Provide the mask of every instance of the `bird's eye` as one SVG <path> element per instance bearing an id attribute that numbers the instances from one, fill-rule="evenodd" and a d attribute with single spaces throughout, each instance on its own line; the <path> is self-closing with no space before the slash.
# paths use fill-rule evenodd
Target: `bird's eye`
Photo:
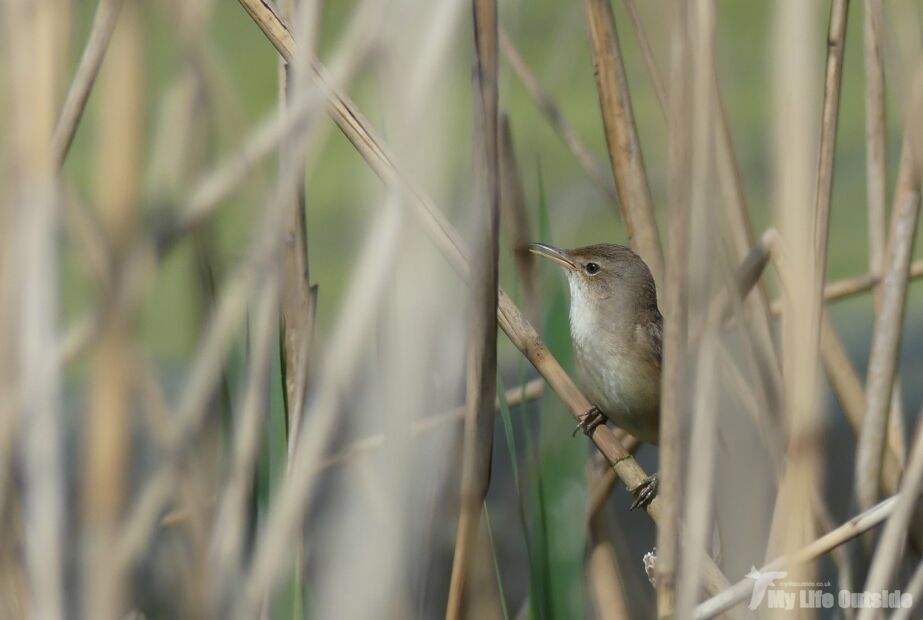
<path id="1" fill-rule="evenodd" d="M 593 275 L 600 271 L 600 267 L 597 263 L 593 262 L 586 263 L 585 269 L 588 274 Z"/>

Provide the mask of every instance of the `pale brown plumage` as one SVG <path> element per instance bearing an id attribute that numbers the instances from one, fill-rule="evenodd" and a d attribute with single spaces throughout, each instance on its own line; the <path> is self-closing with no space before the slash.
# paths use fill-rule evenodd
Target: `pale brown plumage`
<path id="1" fill-rule="evenodd" d="M 570 325 L 574 356 L 582 388 L 599 413 L 639 439 L 656 445 L 659 437 L 659 412 L 662 353 L 663 319 L 657 305 L 656 286 L 649 269 L 642 259 L 629 248 L 616 244 L 598 244 L 564 251 L 544 244 L 530 244 L 530 250 L 565 267 L 571 294 Z M 592 410 L 583 417 L 580 428 L 589 434 L 605 420 Z M 650 487 L 656 492 L 656 479 Z"/>

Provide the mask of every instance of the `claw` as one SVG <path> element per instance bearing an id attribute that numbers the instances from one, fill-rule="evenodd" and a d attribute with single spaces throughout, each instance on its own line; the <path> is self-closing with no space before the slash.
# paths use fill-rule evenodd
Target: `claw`
<path id="1" fill-rule="evenodd" d="M 607 419 L 603 413 L 595 405 L 579 416 L 579 422 L 572 434 L 572 437 L 576 436 L 577 432 L 582 430 L 589 438 L 597 427 L 606 423 Z"/>
<path id="2" fill-rule="evenodd" d="M 645 508 L 652 502 L 657 495 L 659 484 L 659 476 L 655 473 L 630 490 L 630 492 L 636 497 L 630 508 L 632 511 L 638 508 Z"/>

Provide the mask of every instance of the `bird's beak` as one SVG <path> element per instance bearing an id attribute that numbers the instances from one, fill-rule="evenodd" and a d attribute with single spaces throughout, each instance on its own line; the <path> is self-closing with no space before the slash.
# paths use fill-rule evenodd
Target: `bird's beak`
<path id="1" fill-rule="evenodd" d="M 549 245 L 540 243 L 529 243 L 527 249 L 531 252 L 554 261 L 572 270 L 576 270 L 577 266 L 568 256 L 566 252 Z"/>

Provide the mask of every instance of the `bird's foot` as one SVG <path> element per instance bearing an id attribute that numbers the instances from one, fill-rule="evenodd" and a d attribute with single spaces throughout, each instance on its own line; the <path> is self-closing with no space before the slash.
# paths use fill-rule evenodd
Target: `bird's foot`
<path id="1" fill-rule="evenodd" d="M 576 435 L 578 431 L 582 431 L 589 437 L 597 427 L 606 423 L 607 419 L 604 414 L 600 411 L 598 407 L 593 406 L 578 417 L 579 423 L 572 433 L 572 437 Z"/>
<path id="2" fill-rule="evenodd" d="M 656 473 L 647 478 L 638 485 L 629 491 L 636 497 L 630 508 L 632 511 L 638 508 L 645 508 L 652 502 L 657 495 L 659 486 L 659 475 Z"/>

